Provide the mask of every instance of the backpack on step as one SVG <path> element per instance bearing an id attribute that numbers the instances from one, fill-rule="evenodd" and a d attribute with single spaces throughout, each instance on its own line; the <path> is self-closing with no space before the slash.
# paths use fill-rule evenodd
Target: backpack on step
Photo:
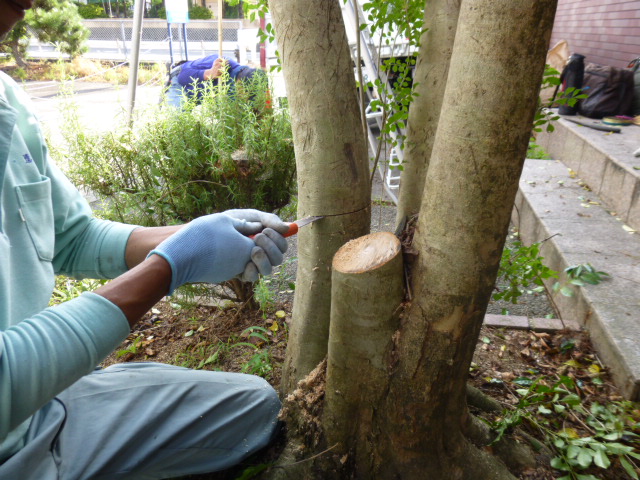
<path id="1" fill-rule="evenodd" d="M 581 115 L 591 118 L 602 118 L 607 116 L 626 115 L 632 115 L 634 91 L 634 74 L 632 70 L 621 68 L 588 63 L 585 67 L 582 93 L 589 96 L 578 102 L 578 111 Z"/>
<path id="2" fill-rule="evenodd" d="M 631 62 L 628 66 L 634 73 L 634 95 L 632 113 L 633 116 L 637 116 L 640 115 L 640 56 Z"/>

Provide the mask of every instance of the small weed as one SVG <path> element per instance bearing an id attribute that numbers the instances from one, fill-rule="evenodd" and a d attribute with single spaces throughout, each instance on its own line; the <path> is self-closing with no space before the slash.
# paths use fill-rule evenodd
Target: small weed
<path id="1" fill-rule="evenodd" d="M 532 138 L 529 144 L 527 153 L 526 158 L 531 159 L 549 159 L 551 158 L 547 152 L 533 141 L 536 140 Z"/>
<path id="2" fill-rule="evenodd" d="M 505 247 L 501 258 L 499 275 L 508 285 L 500 287 L 496 286 L 497 292 L 493 294 L 493 299 L 509 301 L 514 304 L 518 303 L 518 298 L 526 292 L 531 293 L 544 291 L 544 279 L 557 277 L 557 273 L 543 264 L 544 257 L 540 256 L 540 248 L 543 242 L 537 242 L 527 247 L 519 240 L 515 240 L 511 248 Z"/>
<path id="3" fill-rule="evenodd" d="M 212 368 L 216 365 L 222 364 L 229 353 L 233 345 L 228 342 L 221 341 L 214 344 L 199 346 L 192 351 L 179 353 L 176 357 L 176 365 L 193 369 L 203 369 L 208 365 L 210 369 L 217 370 L 221 368 Z"/>
<path id="4" fill-rule="evenodd" d="M 251 351 L 246 354 L 249 358 L 247 362 L 241 368 L 241 372 L 260 376 L 268 380 L 273 370 L 273 365 L 268 346 L 270 342 L 268 329 L 258 326 L 247 327 L 242 333 L 241 337 L 258 339 L 258 344 L 247 342 L 239 342 L 233 345 L 235 347 L 249 347 Z"/>
<path id="5" fill-rule="evenodd" d="M 119 350 L 116 353 L 117 359 L 128 354 L 133 354 L 133 355 L 137 354 L 142 346 L 143 338 L 144 337 L 140 336 L 135 338 L 132 342 L 127 348 Z"/>
<path id="6" fill-rule="evenodd" d="M 275 293 L 268 287 L 272 280 L 266 279 L 261 275 L 259 279 L 254 285 L 254 298 L 258 304 L 259 309 L 262 313 L 262 317 L 266 319 L 267 315 L 273 311 L 275 307 Z"/>

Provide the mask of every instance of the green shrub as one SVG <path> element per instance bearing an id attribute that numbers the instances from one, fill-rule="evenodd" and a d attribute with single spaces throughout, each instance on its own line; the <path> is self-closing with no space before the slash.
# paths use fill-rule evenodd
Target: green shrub
<path id="1" fill-rule="evenodd" d="M 70 108 L 63 128 L 68 147 L 68 175 L 75 184 L 97 195 L 104 209 L 100 216 L 118 221 L 149 226 L 185 222 L 201 215 L 233 208 L 255 208 L 273 212 L 288 203 L 295 187 L 295 161 L 288 112 L 271 110 L 265 77 L 250 85 L 243 85 L 231 92 L 226 84 L 206 89 L 200 105 L 193 101 L 188 102 L 183 110 L 160 105 L 148 110 L 132 128 L 124 126 L 112 132 L 96 134 L 87 132 Z"/>
<path id="2" fill-rule="evenodd" d="M 207 20 L 212 18 L 212 12 L 206 7 L 196 5 L 189 8 L 189 19 L 196 20 Z"/>
<path id="3" fill-rule="evenodd" d="M 109 16 L 105 13 L 104 8 L 96 4 L 86 4 L 76 3 L 79 15 L 84 19 L 106 18 Z"/>

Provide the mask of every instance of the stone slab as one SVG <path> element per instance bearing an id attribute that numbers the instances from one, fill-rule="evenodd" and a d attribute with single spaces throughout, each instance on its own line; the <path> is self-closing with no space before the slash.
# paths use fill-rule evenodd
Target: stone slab
<path id="1" fill-rule="evenodd" d="M 640 233 L 630 234 L 622 228 L 623 223 L 609 212 L 598 195 L 585 190 L 561 162 L 547 160 L 526 160 L 522 176 L 515 209 L 512 217 L 520 222 L 520 236 L 527 245 L 553 236 L 542 245 L 541 254 L 549 267 L 561 273 L 559 281 L 564 282 L 567 276 L 562 273 L 567 266 L 590 262 L 596 269 L 608 272 L 612 276 L 598 285 L 574 286 L 574 296 L 566 297 L 556 291 L 552 298 L 563 320 L 583 326 L 589 330 L 594 346 L 626 398 L 640 400 L 640 282 Z M 574 196 L 581 191 L 588 193 L 583 200 Z M 550 290 L 555 280 L 549 280 L 546 287 Z"/>
<path id="2" fill-rule="evenodd" d="M 486 314 L 484 318 L 484 323 L 486 326 L 507 328 L 520 329 L 524 330 L 529 329 L 529 319 L 524 316 L 504 315 L 490 314 Z"/>
<path id="3" fill-rule="evenodd" d="M 608 208 L 617 212 L 625 222 L 634 228 L 640 230 L 640 169 L 640 159 L 632 154 L 640 147 L 640 126 L 632 125 L 621 128 L 621 133 L 609 133 L 578 125 L 562 117 L 555 125 L 555 132 L 538 132 L 536 139 L 552 158 L 561 161 L 576 172 L 578 176 L 607 204 Z M 572 118 L 594 125 L 602 125 L 601 121 L 579 117 Z"/>

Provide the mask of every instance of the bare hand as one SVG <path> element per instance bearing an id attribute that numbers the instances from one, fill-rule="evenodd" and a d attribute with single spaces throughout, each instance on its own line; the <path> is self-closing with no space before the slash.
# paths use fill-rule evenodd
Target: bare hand
<path id="1" fill-rule="evenodd" d="M 207 70 L 205 70 L 204 75 L 205 80 L 208 80 L 218 78 L 223 72 L 226 65 L 226 61 L 223 57 L 218 57 L 214 62 L 211 68 Z"/>

